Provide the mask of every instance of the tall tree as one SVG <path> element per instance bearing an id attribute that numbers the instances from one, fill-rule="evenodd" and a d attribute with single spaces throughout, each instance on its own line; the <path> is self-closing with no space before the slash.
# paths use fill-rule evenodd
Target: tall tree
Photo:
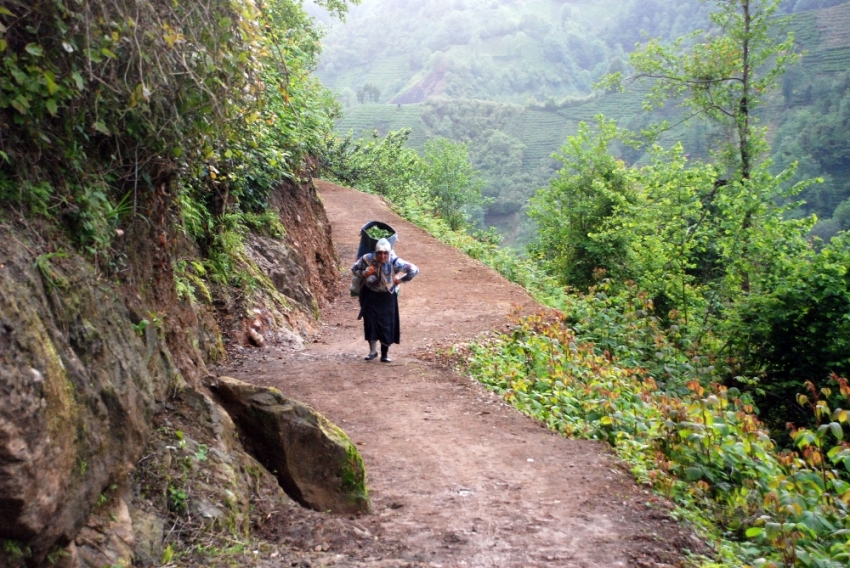
<path id="1" fill-rule="evenodd" d="M 789 33 L 780 41 L 783 20 L 776 15 L 780 0 L 713 0 L 716 9 L 710 16 L 714 29 L 700 30 L 664 46 L 657 38 L 630 54 L 630 62 L 636 72 L 635 79 L 649 79 L 654 81 L 647 100 L 647 108 L 662 107 L 669 99 L 680 101 L 692 111 L 691 116 L 701 116 L 727 128 L 731 136 L 725 153 L 733 176 L 740 180 L 749 180 L 759 157 L 765 153 L 766 147 L 762 130 L 757 128 L 754 113 L 766 93 L 777 85 L 777 79 L 797 57 L 793 50 L 793 34 Z M 621 79 L 619 74 L 608 79 L 615 83 Z M 683 46 L 692 42 L 689 49 L 683 51 Z"/>
<path id="2" fill-rule="evenodd" d="M 670 45 L 662 45 L 659 40 L 652 40 L 629 56 L 636 73 L 635 80 L 647 79 L 654 81 L 645 104 L 648 109 L 661 107 L 670 99 L 678 101 L 692 111 L 689 118 L 701 117 L 724 128 L 728 135 L 727 143 L 718 150 L 723 159 L 729 183 L 723 182 L 723 190 L 712 192 L 710 200 L 737 195 L 737 210 L 743 214 L 737 220 L 726 219 L 733 237 L 730 258 L 739 258 L 738 286 L 745 293 L 750 291 L 754 275 L 764 264 L 758 257 L 757 248 L 759 215 L 767 219 L 772 217 L 771 206 L 776 205 L 779 187 L 771 181 L 763 160 L 768 150 L 764 129 L 758 127 L 755 112 L 766 93 L 777 86 L 778 79 L 798 56 L 793 52 L 793 34 L 787 33 L 781 41 L 784 20 L 776 15 L 781 0 L 711 0 L 716 9 L 709 15 L 714 27 L 680 38 Z M 616 74 L 602 82 L 609 85 L 619 83 L 622 75 Z M 805 185 L 798 185 L 794 190 L 800 192 Z M 655 131 L 668 127 L 663 122 Z"/>
<path id="3" fill-rule="evenodd" d="M 470 215 L 468 209 L 472 206 L 485 204 L 485 200 L 481 195 L 481 188 L 483 184 L 469 159 L 468 150 L 465 144 L 453 142 L 444 138 L 436 138 L 426 142 L 424 152 L 423 182 L 432 198 L 441 217 L 447 221 L 451 228 L 457 230 L 468 224 Z"/>
<path id="4" fill-rule="evenodd" d="M 587 124 L 581 123 L 577 134 L 568 138 L 567 143 L 556 157 L 564 166 L 551 181 L 548 188 L 540 189 L 532 199 L 529 214 L 538 226 L 538 241 L 529 247 L 531 254 L 564 284 L 584 289 L 594 284 L 596 271 L 625 263 L 626 244 L 622 239 L 612 238 L 604 242 L 594 239 L 593 234 L 602 229 L 619 208 L 634 196 L 633 182 L 629 168 L 610 153 L 610 146 L 620 135 L 616 125 L 600 116 L 597 120 L 598 132 L 595 136 Z"/>

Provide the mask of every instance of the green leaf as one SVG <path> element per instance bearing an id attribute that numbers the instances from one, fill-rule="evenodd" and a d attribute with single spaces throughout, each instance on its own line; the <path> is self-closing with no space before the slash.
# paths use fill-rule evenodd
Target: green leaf
<path id="1" fill-rule="evenodd" d="M 25 47 L 25 51 L 30 54 L 34 56 L 39 57 L 43 55 L 43 48 L 39 45 L 34 43 L 30 43 Z"/>
<path id="2" fill-rule="evenodd" d="M 96 121 L 93 125 L 93 126 L 95 130 L 104 134 L 108 136 L 111 135 L 111 132 L 102 121 Z"/>
<path id="3" fill-rule="evenodd" d="M 161 564 L 167 564 L 173 559 L 174 553 L 173 547 L 169 544 L 164 550 L 162 555 Z"/>
<path id="4" fill-rule="evenodd" d="M 107 48 L 102 48 L 101 51 L 102 54 L 112 59 L 117 59 L 117 55 L 113 52 Z"/>
<path id="5" fill-rule="evenodd" d="M 55 81 L 55 75 L 51 72 L 48 71 L 44 73 L 45 82 L 49 94 L 52 95 L 55 93 L 58 87 Z"/>
<path id="6" fill-rule="evenodd" d="M 27 110 L 30 108 L 29 101 L 22 95 L 18 95 L 11 103 L 12 106 L 22 114 L 26 114 Z"/>
<path id="7" fill-rule="evenodd" d="M 765 525 L 766 538 L 773 539 L 782 534 L 782 524 L 775 522 L 767 522 Z"/>
<path id="8" fill-rule="evenodd" d="M 56 116 L 56 115 L 58 111 L 58 107 L 57 103 L 55 99 L 48 99 L 45 104 L 48 111 L 52 116 Z"/>
<path id="9" fill-rule="evenodd" d="M 764 533 L 764 528 L 760 527 L 751 527 L 747 529 L 745 533 L 747 538 L 753 538 L 759 536 Z"/>
<path id="10" fill-rule="evenodd" d="M 4 52 L 5 51 L 7 47 L 7 43 L 5 39 L 0 39 L 0 53 Z"/>
<path id="11" fill-rule="evenodd" d="M 842 426 L 837 422 L 832 422 L 828 425 L 830 430 L 835 437 L 839 441 L 843 439 L 843 433 Z"/>
<path id="12" fill-rule="evenodd" d="M 29 81 L 29 76 L 25 73 L 19 69 L 15 67 L 9 70 L 11 74 L 14 78 L 17 83 L 22 86 Z"/>
<path id="13" fill-rule="evenodd" d="M 686 467 L 685 470 L 685 476 L 687 481 L 694 481 L 699 480 L 703 476 L 703 472 L 701 468 L 697 467 Z"/>
<path id="14" fill-rule="evenodd" d="M 0 14 L 9 16 L 11 17 L 15 17 L 15 16 L 11 11 L 4 7 L 0 6 Z"/>
<path id="15" fill-rule="evenodd" d="M 83 77 L 79 73 L 79 72 L 74 71 L 71 76 L 75 83 L 78 90 L 81 91 L 84 89 L 85 83 Z"/>

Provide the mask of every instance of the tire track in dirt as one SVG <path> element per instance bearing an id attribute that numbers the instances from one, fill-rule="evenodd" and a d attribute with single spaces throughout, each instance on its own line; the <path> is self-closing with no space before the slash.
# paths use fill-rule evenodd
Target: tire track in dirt
<path id="1" fill-rule="evenodd" d="M 435 346 L 469 339 L 480 333 L 504 326 L 511 309 L 533 310 L 538 307 L 523 289 L 394 215 L 380 198 L 323 182 L 316 182 L 330 219 L 343 274 L 336 302 L 322 312 L 321 334 L 301 352 L 273 346 L 235 360 L 224 372 L 246 381 L 274 387 L 313 406 L 344 429 L 361 450 L 367 469 L 374 514 L 358 518 L 306 515 L 301 520 L 281 519 L 269 534 L 310 547 L 324 542 L 337 555 L 332 563 L 392 559 L 418 565 L 462 567 L 510 567 L 561 566 L 590 567 L 679 565 L 686 550 L 705 550 L 704 545 L 668 517 L 668 505 L 639 487 L 603 443 L 562 438 L 511 408 L 476 383 L 427 360 Z M 348 268 L 355 260 L 360 227 L 372 219 L 387 222 L 398 231 L 397 253 L 420 267 L 420 275 L 401 289 L 400 301 L 402 344 L 391 349 L 393 363 L 365 362 L 366 345 L 355 299 L 348 297 Z M 295 524 L 301 536 L 294 540 Z"/>

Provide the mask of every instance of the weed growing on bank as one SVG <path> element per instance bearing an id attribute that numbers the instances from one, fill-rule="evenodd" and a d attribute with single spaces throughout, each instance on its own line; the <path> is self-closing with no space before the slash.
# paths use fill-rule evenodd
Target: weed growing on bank
<path id="1" fill-rule="evenodd" d="M 579 337 L 570 325 L 571 315 L 557 311 L 514 319 L 511 330 L 455 349 L 454 355 L 465 371 L 525 413 L 564 435 L 608 441 L 629 465 L 636 478 L 679 505 L 678 514 L 698 526 L 715 545 L 720 565 L 777 566 L 845 566 L 850 558 L 848 506 L 850 502 L 850 447 L 842 438 L 850 416 L 850 388 L 846 379 L 834 375 L 823 388 L 807 382 L 808 394 L 799 396 L 799 403 L 815 415 L 814 428 L 791 428 L 794 450 L 779 450 L 756 415 L 752 400 L 738 389 L 717 383 L 713 367 L 699 355 L 679 348 L 675 331 L 661 328 L 638 293 L 630 296 L 628 305 L 617 308 L 615 300 L 598 304 L 596 299 L 605 294 L 605 284 L 574 301 L 586 304 L 583 317 L 609 317 L 611 337 L 631 337 L 631 342 L 618 342 L 618 354 Z M 593 304 L 606 310 L 592 313 Z"/>

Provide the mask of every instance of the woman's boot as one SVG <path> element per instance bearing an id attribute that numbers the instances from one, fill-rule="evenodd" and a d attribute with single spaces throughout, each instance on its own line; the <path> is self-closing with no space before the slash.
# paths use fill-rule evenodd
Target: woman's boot
<path id="1" fill-rule="evenodd" d="M 368 355 L 364 358 L 366 361 L 370 361 L 377 357 L 378 354 L 376 348 L 377 341 L 369 341 L 370 351 Z"/>
<path id="2" fill-rule="evenodd" d="M 391 360 L 388 355 L 389 345 L 382 344 L 381 347 L 381 357 L 380 361 L 383 362 L 391 362 Z"/>

